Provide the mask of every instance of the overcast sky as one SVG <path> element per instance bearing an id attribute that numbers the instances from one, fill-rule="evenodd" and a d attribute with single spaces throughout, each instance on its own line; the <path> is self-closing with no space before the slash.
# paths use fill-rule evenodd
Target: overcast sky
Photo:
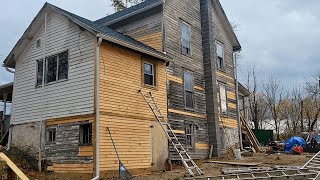
<path id="1" fill-rule="evenodd" d="M 319 52 L 320 44 L 320 0 L 267 0 L 220 0 L 230 21 L 237 26 L 236 33 L 241 44 L 242 48 L 239 71 L 240 77 L 240 81 L 245 82 L 246 72 L 251 67 L 256 66 L 259 71 L 261 79 L 265 79 L 270 73 L 278 76 L 284 86 L 291 87 L 303 82 L 305 78 L 320 71 L 320 56 Z M 1 63 L 7 55 L 46 1 L 40 0 L 35 1 L 15 0 L 10 1 L 2 1 L 0 9 L 0 59 Z M 114 11 L 109 0 L 49 0 L 48 2 L 62 8 L 91 20 L 95 20 L 109 14 L 113 13 Z M 13 80 L 13 76 L 0 67 L 0 84 L 9 82 Z"/>

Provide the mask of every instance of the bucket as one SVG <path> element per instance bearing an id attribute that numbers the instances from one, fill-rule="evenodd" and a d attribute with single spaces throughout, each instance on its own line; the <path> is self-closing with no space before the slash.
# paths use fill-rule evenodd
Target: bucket
<path id="1" fill-rule="evenodd" d="M 239 160 L 241 159 L 241 154 L 240 149 L 234 149 L 233 152 L 236 159 Z"/>

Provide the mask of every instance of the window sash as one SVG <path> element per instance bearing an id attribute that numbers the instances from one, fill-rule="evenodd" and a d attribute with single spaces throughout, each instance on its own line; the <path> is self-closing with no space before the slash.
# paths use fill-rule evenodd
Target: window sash
<path id="1" fill-rule="evenodd" d="M 43 67 L 42 69 L 43 64 L 43 60 L 38 60 L 37 63 L 36 83 L 36 86 L 41 86 L 42 84 L 42 77 L 44 76 L 45 81 L 45 85 L 46 84 L 60 80 L 64 79 L 68 79 L 69 63 L 69 54 L 68 50 L 63 52 L 59 53 L 45 58 L 45 68 L 44 75 L 43 74 Z"/>
<path id="2" fill-rule="evenodd" d="M 92 124 L 82 124 L 84 125 L 80 125 L 79 136 L 80 140 L 80 144 L 83 145 L 91 145 L 92 143 Z"/>
<path id="3" fill-rule="evenodd" d="M 223 114 L 227 113 L 227 99 L 226 90 L 226 86 L 221 84 L 220 85 L 220 103 L 221 113 L 225 113 Z"/>
<path id="4" fill-rule="evenodd" d="M 145 85 L 149 85 L 154 86 L 155 84 L 155 71 L 154 64 L 148 63 L 145 62 L 144 65 L 144 83 Z M 150 67 L 150 69 L 147 69 L 147 67 Z"/>
<path id="5" fill-rule="evenodd" d="M 216 47 L 217 63 L 218 69 L 222 69 L 223 71 L 224 67 L 224 48 L 222 44 L 218 42 L 216 42 Z"/>
<path id="6" fill-rule="evenodd" d="M 193 134 L 194 134 L 193 129 L 193 124 L 186 123 L 185 126 L 186 143 L 187 146 L 193 146 L 193 137 L 194 139 Z"/>
<path id="7" fill-rule="evenodd" d="M 182 52 L 184 54 L 190 54 L 191 44 L 191 29 L 190 25 L 183 21 L 181 23 L 181 36 Z"/>
<path id="8" fill-rule="evenodd" d="M 56 129 L 48 129 L 47 132 L 47 141 L 48 143 L 53 142 L 57 141 L 56 140 Z"/>
<path id="9" fill-rule="evenodd" d="M 194 94 L 193 90 L 194 86 L 194 82 L 193 84 L 194 79 L 192 74 L 188 72 L 184 72 L 184 91 L 185 107 L 190 108 L 194 108 Z"/>

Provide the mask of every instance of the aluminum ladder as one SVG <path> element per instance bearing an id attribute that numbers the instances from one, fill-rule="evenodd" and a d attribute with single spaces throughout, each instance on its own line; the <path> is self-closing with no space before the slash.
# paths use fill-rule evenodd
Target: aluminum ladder
<path id="1" fill-rule="evenodd" d="M 196 174 L 203 175 L 203 173 L 201 170 L 192 159 L 183 146 L 179 141 L 165 117 L 162 113 L 151 92 L 145 93 L 143 93 L 140 89 L 139 91 L 149 106 L 157 120 L 166 134 L 169 141 L 173 146 L 176 151 L 179 155 L 183 164 L 191 176 L 195 176 Z"/>
<path id="2" fill-rule="evenodd" d="M 317 173 L 317 176 L 314 178 L 308 178 L 310 179 L 317 180 L 315 179 L 320 179 L 320 151 L 310 159 L 302 168 L 309 169 L 309 171 L 316 173 Z"/>

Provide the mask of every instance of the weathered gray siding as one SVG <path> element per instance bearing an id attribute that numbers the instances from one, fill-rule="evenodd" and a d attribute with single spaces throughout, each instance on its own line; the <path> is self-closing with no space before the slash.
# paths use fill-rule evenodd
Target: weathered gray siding
<path id="1" fill-rule="evenodd" d="M 168 117 L 173 129 L 183 132 L 185 131 L 185 123 L 193 123 L 196 125 L 194 129 L 194 147 L 188 148 L 190 155 L 194 158 L 202 158 L 208 156 L 208 147 L 204 146 L 208 144 L 206 113 L 206 107 L 204 85 L 204 77 L 203 60 L 202 45 L 201 24 L 200 3 L 199 1 L 189 0 L 178 1 L 174 0 L 166 0 L 164 8 L 164 32 L 165 36 L 164 47 L 164 51 L 173 58 L 173 62 L 167 67 L 168 79 L 168 106 L 169 112 Z M 185 70 L 192 73 L 194 77 L 194 85 L 199 88 L 194 88 L 194 109 L 190 110 L 186 109 L 184 105 L 184 97 L 183 74 Z M 181 19 L 191 26 L 191 56 L 186 56 L 181 54 L 181 34 L 180 27 Z M 187 137 L 182 133 L 177 135 L 184 145 Z M 178 159 L 176 154 L 172 148 L 170 150 L 173 159 Z"/>
<path id="2" fill-rule="evenodd" d="M 54 13 L 48 14 L 47 33 L 46 57 L 69 49 L 69 70 L 68 75 L 69 79 L 45 85 L 43 100 L 43 105 L 44 119 L 55 118 L 93 113 L 94 107 L 94 79 L 95 39 L 93 35 L 88 32 L 80 30 L 78 26 L 71 22 L 61 15 Z M 16 62 L 16 68 L 13 97 L 14 101 L 12 124 L 18 124 L 40 121 L 41 117 L 41 109 L 42 101 L 41 94 L 42 88 L 35 87 L 36 77 L 36 61 L 43 58 L 44 38 L 44 26 L 40 31 L 38 35 L 34 37 L 30 45 L 26 50 L 21 59 Z M 41 48 L 36 48 L 35 43 L 37 39 L 41 39 Z"/>

